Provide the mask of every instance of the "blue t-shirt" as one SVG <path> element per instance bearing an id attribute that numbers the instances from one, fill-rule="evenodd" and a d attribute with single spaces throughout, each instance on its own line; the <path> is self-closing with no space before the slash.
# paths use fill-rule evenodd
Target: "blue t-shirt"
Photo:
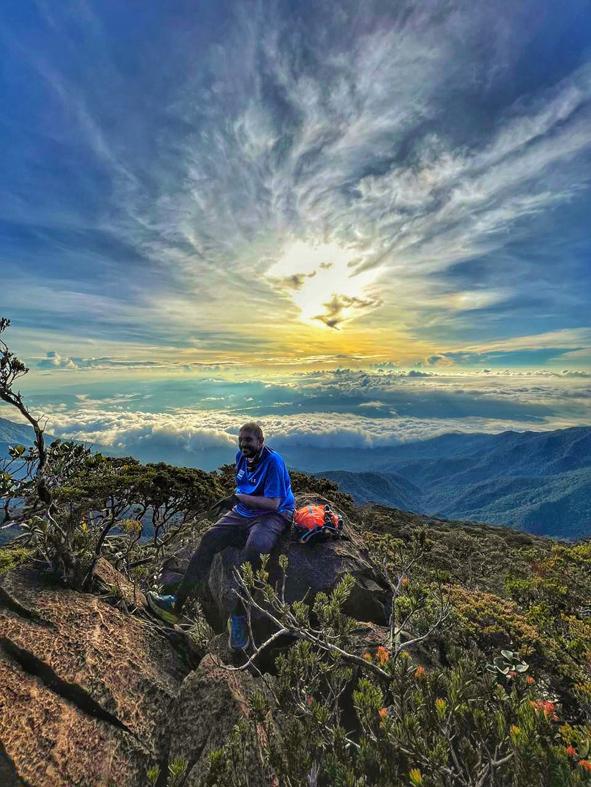
<path id="1" fill-rule="evenodd" d="M 290 477 L 284 462 L 279 454 L 267 446 L 263 446 L 260 459 L 254 470 L 249 470 L 246 457 L 239 451 L 236 456 L 236 493 L 273 498 L 280 498 L 278 512 L 294 511 L 295 505 L 295 499 L 291 489 Z M 239 503 L 233 508 L 239 514 L 246 517 L 254 517 L 266 513 L 270 513 L 269 510 L 257 510 Z"/>

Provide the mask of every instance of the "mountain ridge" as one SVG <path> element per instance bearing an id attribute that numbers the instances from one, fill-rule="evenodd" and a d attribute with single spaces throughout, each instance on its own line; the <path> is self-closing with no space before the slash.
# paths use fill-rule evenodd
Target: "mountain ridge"
<path id="1" fill-rule="evenodd" d="M 495 435 L 446 435 L 418 444 L 407 444 L 397 461 L 391 460 L 381 470 L 359 473 L 331 469 L 316 473 L 337 482 L 359 502 L 376 502 L 449 519 L 465 519 L 520 527 L 531 533 L 562 538 L 575 538 L 591 535 L 591 427 L 572 427 L 550 432 L 505 432 Z M 406 497 L 402 506 L 400 497 L 388 491 L 393 478 L 400 484 L 411 483 L 417 491 L 414 495 L 406 487 Z"/>

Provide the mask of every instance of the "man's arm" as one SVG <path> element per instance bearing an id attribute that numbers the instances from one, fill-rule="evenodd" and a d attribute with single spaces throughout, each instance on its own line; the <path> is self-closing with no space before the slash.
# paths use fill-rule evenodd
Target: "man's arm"
<path id="1" fill-rule="evenodd" d="M 277 510 L 281 500 L 280 496 L 271 498 L 262 496 L 258 496 L 239 493 L 235 495 L 239 502 L 255 510 L 266 510 L 273 511 Z"/>

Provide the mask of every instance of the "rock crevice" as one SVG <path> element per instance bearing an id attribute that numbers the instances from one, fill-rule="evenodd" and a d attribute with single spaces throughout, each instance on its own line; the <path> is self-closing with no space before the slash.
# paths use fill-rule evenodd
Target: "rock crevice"
<path id="1" fill-rule="evenodd" d="M 23 618 L 34 623 L 52 628 L 53 624 L 40 616 L 33 610 L 27 607 L 22 604 L 0 585 L 0 607 L 8 610 L 13 613 L 18 615 Z"/>
<path id="2" fill-rule="evenodd" d="M 127 726 L 118 718 L 106 710 L 85 690 L 79 685 L 65 681 L 59 677 L 53 669 L 47 664 L 28 651 L 20 647 L 6 637 L 1 637 L 0 642 L 0 648 L 20 666 L 28 674 L 40 679 L 43 684 L 54 693 L 73 704 L 83 712 L 92 717 L 112 725 L 137 738 Z"/>

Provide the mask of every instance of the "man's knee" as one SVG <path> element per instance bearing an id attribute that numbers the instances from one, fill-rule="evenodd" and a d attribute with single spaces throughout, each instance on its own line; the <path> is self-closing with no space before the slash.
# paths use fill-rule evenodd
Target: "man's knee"
<path id="1" fill-rule="evenodd" d="M 207 546 L 214 544 L 220 539 L 220 530 L 214 525 L 205 531 L 201 539 L 200 544 Z"/>
<path id="2" fill-rule="evenodd" d="M 195 556 L 199 555 L 212 557 L 216 553 L 224 549 L 225 547 L 230 545 L 230 541 L 229 534 L 222 529 L 218 528 L 214 525 L 204 533 L 194 554 Z"/>
<path id="3" fill-rule="evenodd" d="M 244 551 L 245 555 L 245 559 L 250 560 L 256 559 L 261 555 L 269 554 L 275 546 L 276 542 L 277 541 L 266 538 L 259 538 L 255 539 L 251 539 L 247 544 Z"/>
<path id="4" fill-rule="evenodd" d="M 255 526 L 251 532 L 245 550 L 247 559 L 257 558 L 262 554 L 269 554 L 275 547 L 278 543 L 286 527 L 266 527 L 264 522 L 259 525 Z"/>

